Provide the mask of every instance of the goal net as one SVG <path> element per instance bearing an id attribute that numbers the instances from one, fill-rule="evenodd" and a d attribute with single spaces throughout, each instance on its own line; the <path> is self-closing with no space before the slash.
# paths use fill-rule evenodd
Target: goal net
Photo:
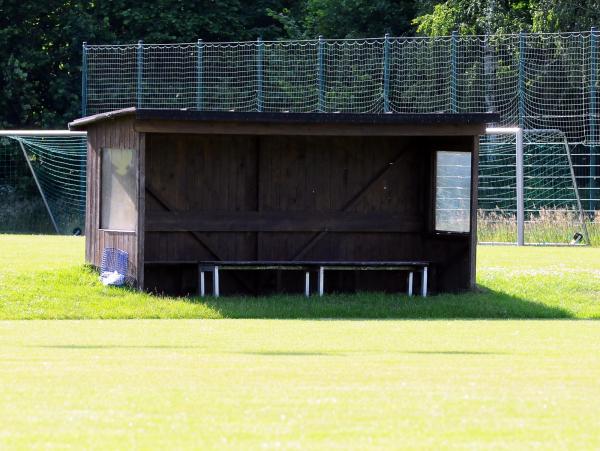
<path id="1" fill-rule="evenodd" d="M 0 136 L 0 232 L 77 234 L 83 232 L 85 207 L 85 172 L 87 144 L 85 134 L 68 132 L 48 131 L 1 131 Z"/>
<path id="2" fill-rule="evenodd" d="M 487 134 L 480 139 L 478 237 L 480 242 L 500 242 L 515 243 L 519 241 L 519 211 L 523 217 L 522 234 L 524 244 L 556 244 L 589 243 L 589 238 L 578 190 L 575 171 L 572 163 L 570 149 L 565 136 L 560 130 L 522 130 L 522 172 L 519 172 L 517 134 L 510 132 L 499 133 L 489 128 Z M 519 181 L 521 182 L 522 199 L 519 203 Z"/>

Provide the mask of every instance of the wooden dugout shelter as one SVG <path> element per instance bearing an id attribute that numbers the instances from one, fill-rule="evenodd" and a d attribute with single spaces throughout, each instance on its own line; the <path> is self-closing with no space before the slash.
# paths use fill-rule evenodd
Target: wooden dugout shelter
<path id="1" fill-rule="evenodd" d="M 86 234 L 86 261 L 99 267 L 104 247 L 116 247 L 129 252 L 129 275 L 138 288 L 176 294 L 195 293 L 198 289 L 197 262 L 425 262 L 429 267 L 429 290 L 436 292 L 455 292 L 475 287 L 475 265 L 478 141 L 487 123 L 498 119 L 492 114 L 376 114 L 213 112 L 130 108 L 78 119 L 69 124 L 70 129 L 88 131 Z M 296 272 L 276 271 L 229 271 L 220 277 L 223 293 L 261 294 L 280 290 L 294 292 L 301 291 L 304 281 Z M 406 289 L 407 280 L 391 271 L 346 271 L 330 275 L 327 291 L 381 290 L 398 291 Z"/>

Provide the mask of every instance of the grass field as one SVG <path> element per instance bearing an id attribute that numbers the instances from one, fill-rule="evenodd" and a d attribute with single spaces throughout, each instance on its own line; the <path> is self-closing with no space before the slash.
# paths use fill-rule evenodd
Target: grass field
<path id="1" fill-rule="evenodd" d="M 598 449 L 600 445 L 600 383 L 600 327 L 592 321 L 396 321 L 282 320 L 136 320 L 124 321 L 0 321 L 0 449 L 28 448 L 147 449 L 391 449 Z"/>
<path id="2" fill-rule="evenodd" d="M 465 449 L 600 449 L 600 383 L 600 329 L 595 321 L 547 320 L 459 320 L 455 318 L 600 318 L 600 249 L 484 247 L 478 248 L 478 293 L 409 299 L 404 296 L 364 294 L 318 298 L 288 297 L 207 300 L 163 298 L 99 285 L 96 274 L 83 266 L 83 240 L 79 238 L 0 235 L 0 396 L 0 449 L 39 448 L 144 449 Z M 6 321 L 18 318 L 111 318 L 134 318 L 130 320 Z M 247 319 L 212 319 L 154 320 L 142 318 L 228 318 Z"/>
<path id="3" fill-rule="evenodd" d="M 365 294 L 328 296 L 322 299 L 299 296 L 281 296 L 265 298 L 229 298 L 211 299 L 159 297 L 119 288 L 105 288 L 98 282 L 96 273 L 83 266 L 84 239 L 77 237 L 0 235 L 0 319 L 74 319 L 107 318 L 121 319 L 182 318 L 391 318 L 600 318 L 600 248 L 478 247 L 478 292 L 466 294 L 408 298 L 402 295 Z"/>

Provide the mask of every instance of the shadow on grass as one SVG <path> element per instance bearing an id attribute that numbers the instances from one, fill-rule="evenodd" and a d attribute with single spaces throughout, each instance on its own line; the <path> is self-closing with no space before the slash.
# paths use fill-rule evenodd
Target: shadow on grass
<path id="1" fill-rule="evenodd" d="M 185 345 L 114 345 L 108 344 L 106 345 L 35 345 L 25 346 L 32 348 L 55 349 L 64 349 L 83 350 L 87 349 L 91 350 L 106 349 L 140 349 L 173 350 L 184 350 L 189 349 L 200 350 L 204 350 L 211 354 L 216 352 L 205 346 Z M 230 352 L 224 351 L 219 353 L 242 355 L 269 356 L 343 356 L 344 353 L 329 351 L 318 351 L 314 352 L 306 351 L 277 351 L 256 351 Z"/>
<path id="2" fill-rule="evenodd" d="M 509 355 L 513 353 L 505 352 L 496 352 L 474 351 L 404 351 L 403 353 L 409 354 L 430 355 Z"/>
<path id="3" fill-rule="evenodd" d="M 300 295 L 277 295 L 265 297 L 175 298 L 141 293 L 130 288 L 104 287 L 98 282 L 97 273 L 88 267 L 73 267 L 55 271 L 38 271 L 2 279 L 4 287 L 11 287 L 6 299 L 0 306 L 0 319 L 199 319 L 203 318 L 331 320 L 336 319 L 417 319 L 424 320 L 447 319 L 566 319 L 575 317 L 574 312 L 568 309 L 512 295 L 482 287 L 478 291 L 459 294 L 446 294 L 427 297 L 408 297 L 404 295 L 377 293 L 338 294 L 306 298 Z M 544 299 L 545 293 L 540 293 L 539 299 Z"/>
<path id="4" fill-rule="evenodd" d="M 88 349 L 92 350 L 99 349 L 194 349 L 209 350 L 206 346 L 184 345 L 112 345 L 108 344 L 106 345 L 32 345 L 27 347 L 37 348 L 58 349 Z"/>
<path id="5" fill-rule="evenodd" d="M 136 349 L 159 350 L 204 350 L 206 354 L 228 354 L 254 356 L 277 357 L 352 357 L 358 353 L 354 351 L 280 351 L 276 350 L 268 351 L 242 351 L 238 352 L 216 351 L 207 348 L 203 346 L 185 345 L 108 345 L 31 345 L 25 347 L 32 348 L 68 350 L 93 350 Z M 370 354 L 423 355 L 436 355 L 443 356 L 447 355 L 466 356 L 471 355 L 475 356 L 492 355 L 508 355 L 512 353 L 502 352 L 470 351 L 462 350 L 393 350 L 388 349 L 375 351 L 361 350 L 358 354 Z"/>
<path id="6" fill-rule="evenodd" d="M 478 292 L 459 294 L 444 294 L 425 298 L 379 293 L 336 294 L 321 297 L 280 296 L 249 298 L 234 297 L 208 298 L 188 298 L 185 302 L 200 303 L 217 311 L 223 318 L 300 319 L 522 319 L 564 319 L 573 317 L 572 313 L 564 309 L 532 301 L 485 288 L 481 288 Z"/>

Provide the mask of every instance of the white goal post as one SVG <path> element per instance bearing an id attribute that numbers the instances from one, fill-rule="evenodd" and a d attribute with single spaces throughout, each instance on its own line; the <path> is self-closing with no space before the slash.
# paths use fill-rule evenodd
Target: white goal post
<path id="1" fill-rule="evenodd" d="M 569 146 L 563 132 L 557 129 L 523 129 L 519 127 L 488 127 L 486 130 L 486 135 L 514 135 L 515 139 L 515 154 L 516 198 L 517 234 L 517 245 L 521 246 L 525 245 L 525 201 L 524 168 L 524 135 L 526 132 L 531 133 L 556 133 L 563 136 L 566 155 L 568 160 L 569 169 L 579 215 L 583 230 L 584 237 L 589 245 L 589 238 L 579 194 Z"/>

